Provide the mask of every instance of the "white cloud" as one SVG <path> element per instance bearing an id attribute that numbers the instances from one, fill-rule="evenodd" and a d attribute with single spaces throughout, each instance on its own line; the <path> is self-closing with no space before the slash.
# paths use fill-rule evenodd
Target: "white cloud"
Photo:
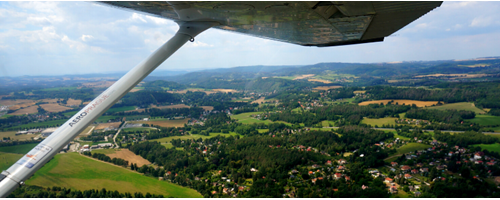
<path id="1" fill-rule="evenodd" d="M 91 35 L 82 35 L 80 39 L 85 42 L 92 40 L 94 37 Z"/>
<path id="2" fill-rule="evenodd" d="M 471 23 L 470 26 L 473 27 L 484 27 L 489 26 L 492 22 L 492 18 L 490 17 L 479 16 L 479 17 L 474 18 Z"/>

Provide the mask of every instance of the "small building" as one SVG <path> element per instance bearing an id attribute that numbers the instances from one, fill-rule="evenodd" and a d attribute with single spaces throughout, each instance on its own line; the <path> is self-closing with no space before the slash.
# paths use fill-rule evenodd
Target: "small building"
<path id="1" fill-rule="evenodd" d="M 409 174 L 405 174 L 404 177 L 406 179 L 410 179 L 413 177 Z"/>

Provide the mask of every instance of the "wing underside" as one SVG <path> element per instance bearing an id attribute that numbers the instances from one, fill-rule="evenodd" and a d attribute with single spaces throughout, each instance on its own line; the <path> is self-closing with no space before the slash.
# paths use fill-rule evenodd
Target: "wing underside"
<path id="1" fill-rule="evenodd" d="M 129 9 L 158 17 L 179 21 L 216 21 L 220 23 L 216 28 L 284 42 L 307 46 L 317 46 L 321 47 L 383 41 L 384 37 L 388 36 L 435 8 L 440 6 L 442 2 L 393 2 L 367 2 L 351 1 L 343 2 L 339 1 L 325 2 L 314 1 L 310 2 L 301 2 L 293 1 L 291 2 L 102 2 L 106 4 L 121 8 Z"/>

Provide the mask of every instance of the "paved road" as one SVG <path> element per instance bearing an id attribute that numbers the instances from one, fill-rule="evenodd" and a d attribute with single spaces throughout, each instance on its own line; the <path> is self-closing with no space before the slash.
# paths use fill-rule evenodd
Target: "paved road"
<path id="1" fill-rule="evenodd" d="M 114 144 L 115 144 L 115 148 L 119 148 L 119 147 L 116 142 L 116 138 L 120 132 L 123 127 L 128 123 L 127 122 L 123 123 L 123 124 L 119 129 L 113 138 Z"/>

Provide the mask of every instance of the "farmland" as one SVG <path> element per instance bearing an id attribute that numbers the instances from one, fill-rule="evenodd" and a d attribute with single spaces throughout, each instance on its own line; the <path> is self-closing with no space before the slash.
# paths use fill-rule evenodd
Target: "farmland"
<path id="1" fill-rule="evenodd" d="M 123 107 L 111 108 L 106 111 L 109 112 L 118 112 L 129 111 L 133 111 L 137 108 L 134 106 L 125 106 Z"/>
<path id="2" fill-rule="evenodd" d="M 54 127 L 58 125 L 60 125 L 66 122 L 68 120 L 64 119 L 61 119 L 63 120 L 54 120 L 42 122 L 38 122 L 26 124 L 16 126 L 9 128 L 9 129 L 13 130 L 24 129 L 40 127 L 46 128 L 44 127 Z"/>
<path id="3" fill-rule="evenodd" d="M 23 156 L 23 154 L 19 154 L 9 153 L 0 152 L 0 171 L 6 170 L 7 169 Z"/>
<path id="4" fill-rule="evenodd" d="M 59 105 L 60 104 L 41 104 L 40 106 L 45 110 L 49 112 L 61 112 L 72 109 L 72 108 L 67 107 Z"/>
<path id="5" fill-rule="evenodd" d="M 160 106 L 153 105 L 152 108 L 165 109 L 181 108 L 189 108 L 191 107 L 184 104 L 176 104 L 176 105 Z"/>
<path id="6" fill-rule="evenodd" d="M 304 79 L 311 77 L 312 77 L 316 74 L 304 74 L 306 75 L 301 75 L 294 78 L 293 80 L 297 80 Z"/>
<path id="7" fill-rule="evenodd" d="M 484 115 L 476 115 L 475 118 L 468 120 L 466 120 L 474 123 L 478 123 L 479 125 L 486 126 L 496 126 L 500 125 L 500 116 Z"/>
<path id="8" fill-rule="evenodd" d="M 27 153 L 33 148 L 37 145 L 39 145 L 36 143 L 32 143 L 28 144 L 25 144 L 12 146 L 8 146 L 0 147 L 0 152 L 9 153 L 21 154 L 25 154 Z"/>
<path id="9" fill-rule="evenodd" d="M 464 102 L 460 102 L 458 103 L 453 103 L 437 106 L 427 108 L 429 109 L 448 110 L 459 110 L 472 111 L 476 113 L 477 114 L 483 114 L 486 112 L 482 110 L 476 107 L 475 107 L 474 103 Z"/>
<path id="10" fill-rule="evenodd" d="M 234 132 L 231 132 L 227 134 L 221 133 L 210 133 L 209 136 L 200 135 L 194 134 L 181 136 L 177 136 L 167 137 L 158 139 L 150 140 L 159 142 L 164 146 L 168 148 L 168 147 L 172 147 L 170 143 L 173 139 L 182 139 L 180 140 L 196 139 L 194 140 L 201 138 L 203 139 L 215 137 L 219 135 L 227 137 L 231 136 L 235 136 L 238 135 L 238 134 Z"/>
<path id="11" fill-rule="evenodd" d="M 331 81 L 320 79 L 308 79 L 308 81 L 313 82 L 319 82 L 327 84 L 332 83 Z"/>
<path id="12" fill-rule="evenodd" d="M 212 106 L 199 106 L 202 108 L 206 111 L 211 111 L 215 108 Z"/>
<path id="13" fill-rule="evenodd" d="M 246 113 L 242 113 L 237 115 L 232 115 L 231 118 L 234 119 L 239 120 L 237 121 L 244 124 L 261 123 L 267 123 L 265 124 L 272 122 L 269 120 L 262 120 L 256 119 L 250 116 L 251 115 L 262 114 L 259 112 L 250 112 Z"/>
<path id="14" fill-rule="evenodd" d="M 321 86 L 313 88 L 313 91 L 325 90 L 334 89 L 340 88 L 343 86 Z"/>
<path id="15" fill-rule="evenodd" d="M 366 118 L 366 117 L 360 122 L 366 124 L 373 126 L 377 126 L 381 127 L 383 125 L 394 125 L 396 124 L 395 120 L 398 119 L 393 117 L 388 117 L 376 119 Z"/>
<path id="16" fill-rule="evenodd" d="M 161 118 L 162 119 L 153 119 L 150 121 L 139 121 L 127 122 L 130 123 L 138 123 L 154 125 L 162 127 L 182 127 L 187 123 L 190 118 L 181 119 L 169 120 Z"/>
<path id="17" fill-rule="evenodd" d="M 1 139 L 5 137 L 10 137 L 11 140 L 17 140 L 21 141 L 26 140 L 31 140 L 32 137 L 36 137 L 40 134 L 27 134 L 15 135 L 16 131 L 8 131 L 6 132 L 0 132 L 0 139 Z"/>
<path id="18" fill-rule="evenodd" d="M 373 101 L 367 101 L 359 103 L 358 105 L 365 106 L 363 105 L 375 104 L 379 104 L 383 103 L 385 105 L 389 102 L 393 101 L 392 104 L 396 104 L 397 103 L 400 105 L 410 105 L 414 104 L 418 107 L 427 107 L 435 105 L 439 102 L 437 101 L 426 101 L 408 100 L 375 100 Z"/>
<path id="19" fill-rule="evenodd" d="M 20 115 L 29 114 L 33 114 L 38 112 L 38 107 L 39 106 L 36 105 L 32 106 L 18 110 L 13 113 L 10 113 L 10 115 Z"/>
<path id="20" fill-rule="evenodd" d="M 111 158 L 119 158 L 129 161 L 129 165 L 136 162 L 137 166 L 140 166 L 152 164 L 149 161 L 135 154 L 129 150 L 127 149 L 113 150 L 115 149 L 105 149 L 108 150 L 112 150 L 106 153 L 102 152 Z"/>
<path id="21" fill-rule="evenodd" d="M 95 189 L 99 190 L 105 188 L 112 191 L 116 190 L 122 193 L 128 192 L 133 193 L 138 192 L 160 194 L 166 196 L 192 198 L 193 197 L 202 197 L 199 193 L 194 190 L 169 183 L 165 181 L 159 181 L 153 178 L 144 176 L 140 174 L 115 165 L 94 160 L 88 157 L 75 153 L 57 154 L 51 162 L 49 162 L 33 175 L 34 176 L 25 182 L 29 185 L 36 185 L 44 187 L 49 187 L 56 186 L 84 190 Z"/>
<path id="22" fill-rule="evenodd" d="M 95 130 L 99 130 L 107 128 L 112 126 L 112 127 L 116 128 L 120 128 L 119 127 L 121 123 L 122 122 L 113 122 L 111 123 L 106 123 L 98 124 L 96 128 L 95 129 Z"/>
<path id="23" fill-rule="evenodd" d="M 262 104 L 264 102 L 265 98 L 266 97 L 260 97 L 260 98 L 256 100 L 251 102 L 251 104 L 257 103 L 258 104 Z"/>
<path id="24" fill-rule="evenodd" d="M 496 143 L 492 144 L 484 144 L 472 145 L 474 146 L 478 146 L 489 151 L 494 152 L 500 153 L 500 145 L 499 143 Z"/>
<path id="25" fill-rule="evenodd" d="M 82 100 L 77 100 L 70 98 L 67 100 L 67 102 L 66 106 L 70 106 L 75 105 L 77 106 L 81 104 L 82 102 Z"/>

